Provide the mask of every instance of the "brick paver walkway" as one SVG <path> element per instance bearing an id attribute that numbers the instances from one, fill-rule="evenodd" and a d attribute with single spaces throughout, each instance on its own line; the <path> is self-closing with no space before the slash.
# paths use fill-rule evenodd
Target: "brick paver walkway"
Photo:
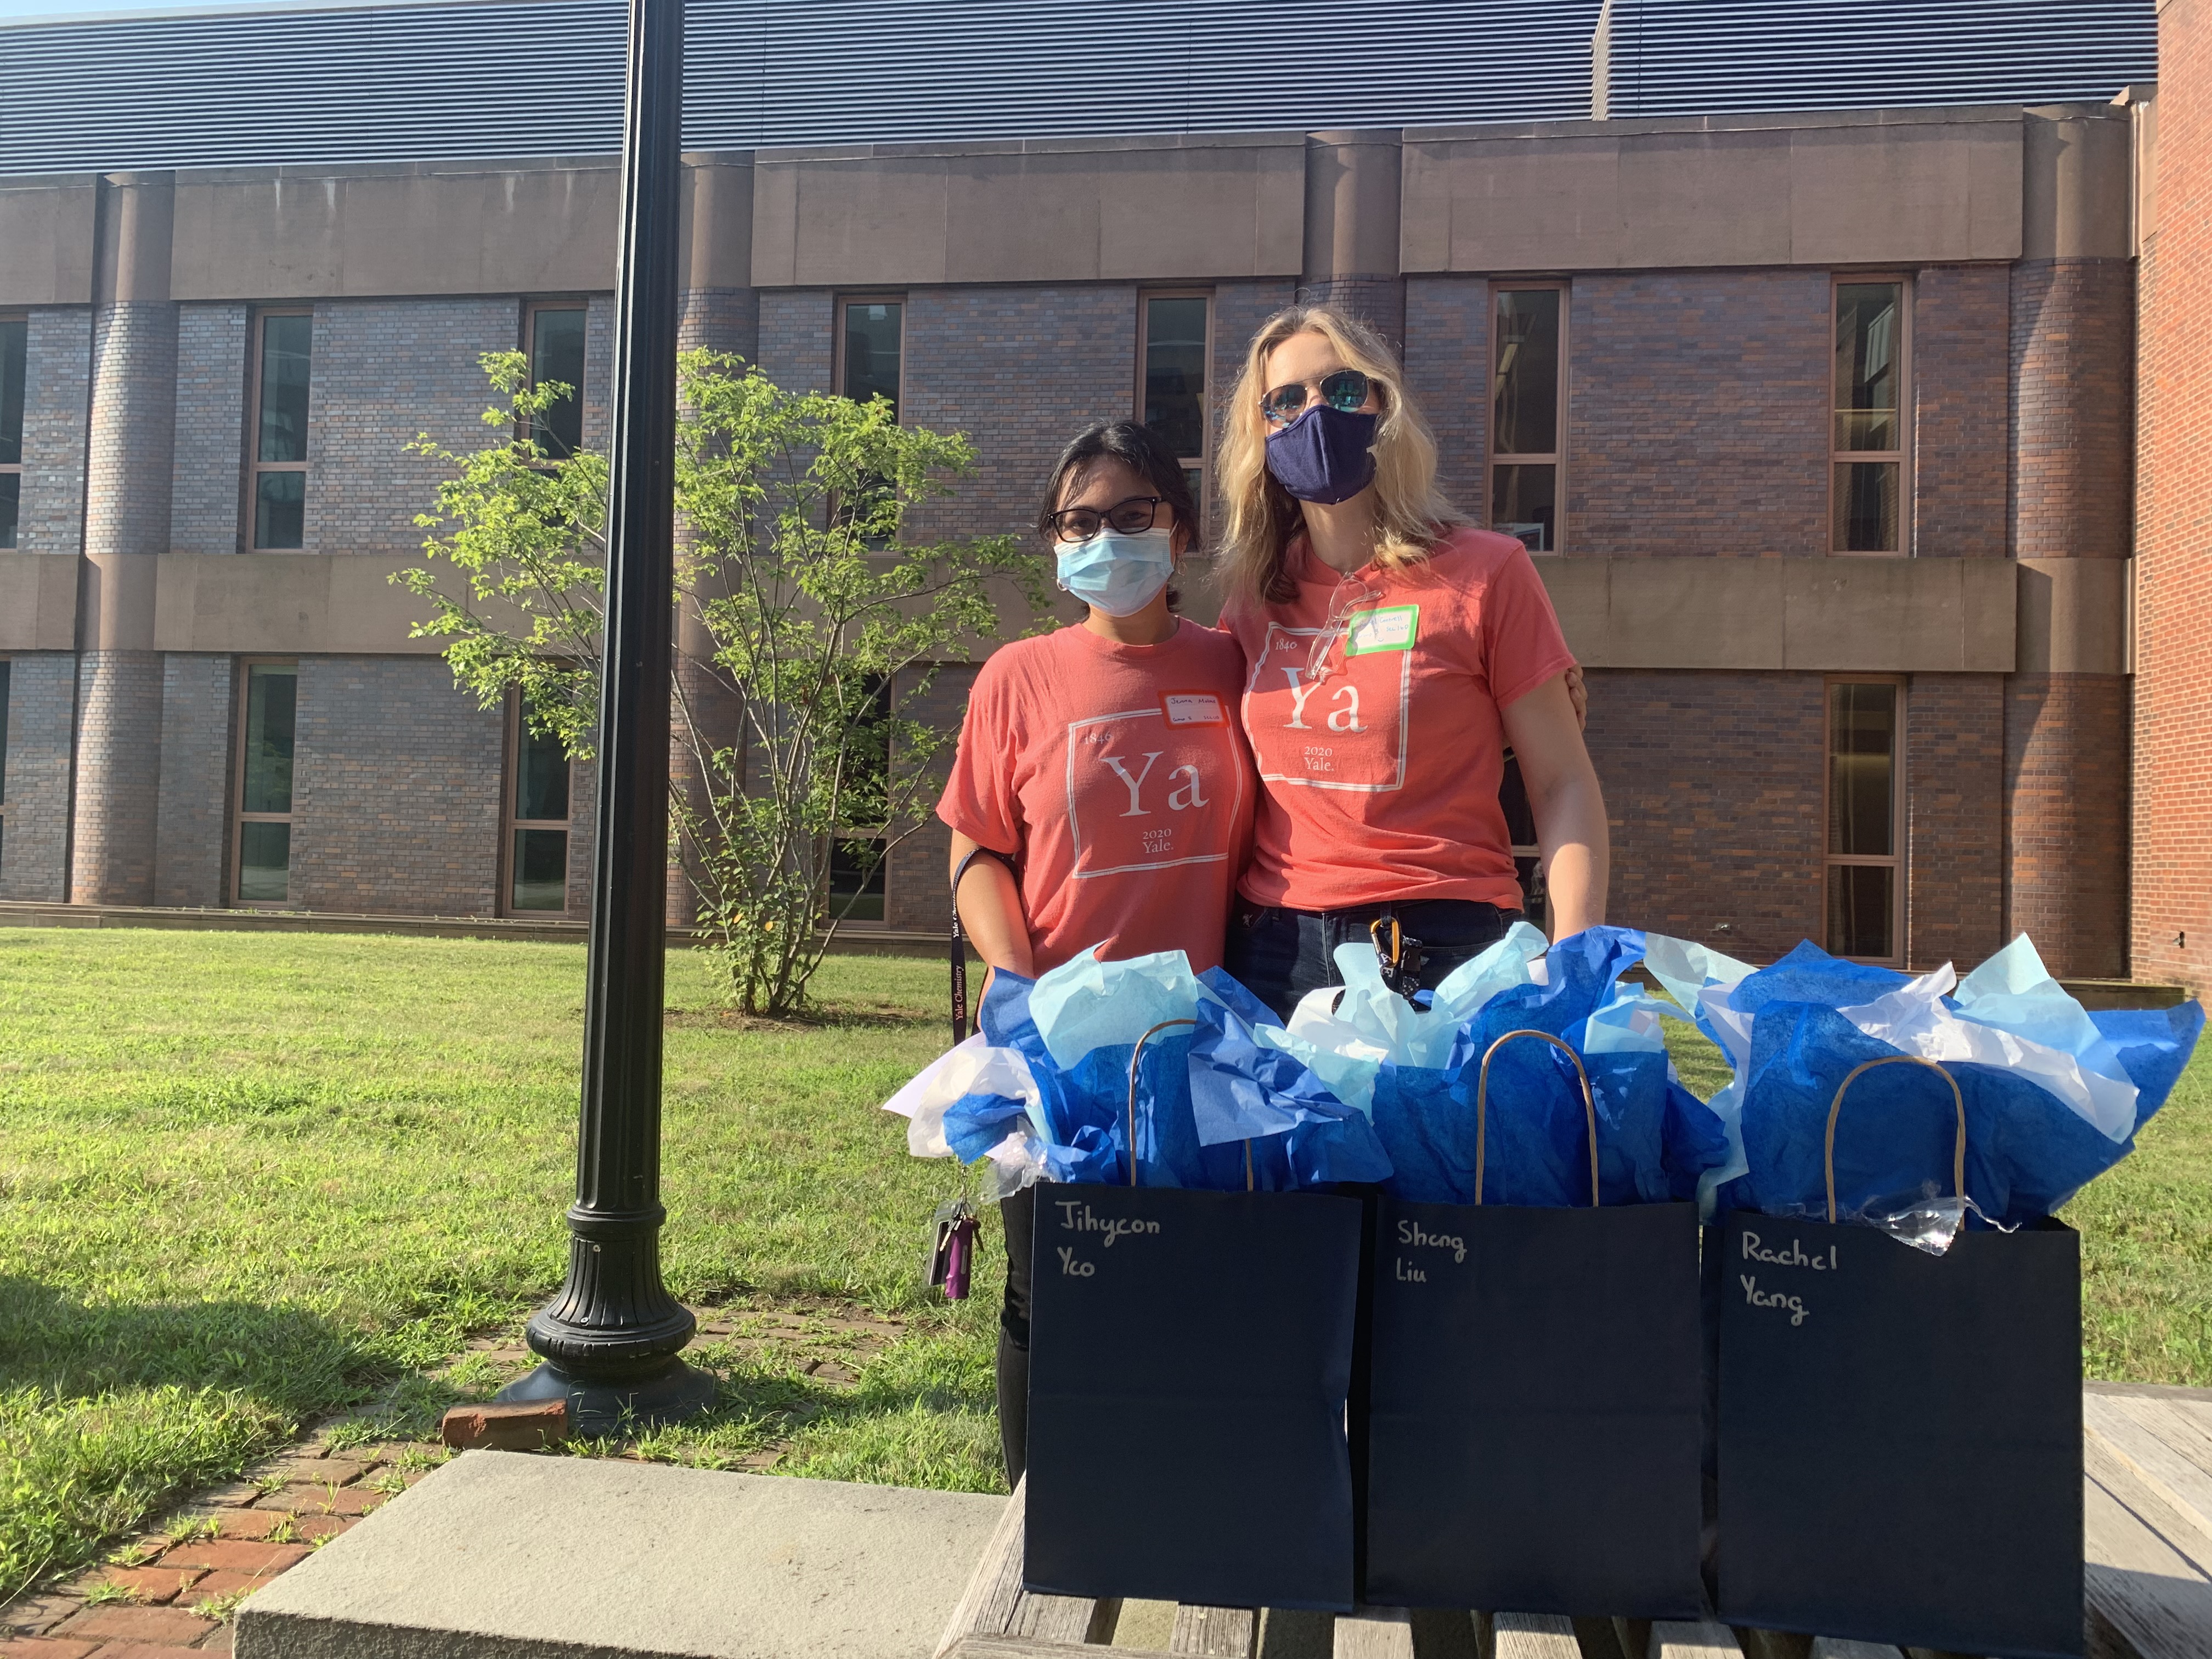
<path id="1" fill-rule="evenodd" d="M 299 1448 L 250 1469 L 242 1480 L 200 1494 L 170 1517 L 166 1530 L 143 1534 L 110 1565 L 91 1569 L 55 1589 L 0 1608 L 0 1659 L 172 1659 L 231 1650 L 230 1613 L 245 1595 L 304 1558 L 425 1474 L 441 1452 L 419 1445 L 382 1445 L 335 1451 L 319 1443 Z"/>

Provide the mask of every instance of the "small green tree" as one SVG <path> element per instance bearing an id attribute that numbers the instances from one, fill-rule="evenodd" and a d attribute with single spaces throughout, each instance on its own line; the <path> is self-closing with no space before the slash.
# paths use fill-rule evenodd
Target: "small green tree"
<path id="1" fill-rule="evenodd" d="M 1041 567 L 1010 535 L 907 542 L 914 511 L 975 471 L 969 440 L 895 422 L 888 403 L 786 392 L 737 357 L 696 350 L 680 357 L 676 602 L 711 648 L 682 659 L 674 689 L 675 741 L 688 750 L 695 786 L 672 789 L 672 833 L 734 1000 L 745 1012 L 781 1015 L 803 1007 L 811 976 L 857 895 L 834 907 L 827 879 L 832 846 L 844 845 L 863 881 L 925 817 L 952 732 L 907 715 L 944 659 L 964 657 L 1001 630 L 998 599 L 1018 593 L 1034 616 L 1042 605 Z M 489 708 L 514 689 L 533 730 L 558 737 L 572 758 L 592 755 L 601 666 L 607 459 L 590 451 L 556 459 L 529 435 L 569 387 L 529 381 L 526 358 L 512 351 L 481 359 L 500 401 L 483 415 L 487 426 L 515 434 L 462 455 L 422 437 L 409 447 L 453 469 L 423 526 L 425 562 L 395 577 L 434 607 L 417 636 L 441 637 L 457 681 Z M 699 703 L 703 687 L 718 687 L 742 715 L 743 741 L 718 741 Z M 440 592 L 434 562 L 443 557 L 465 574 L 461 597 Z"/>

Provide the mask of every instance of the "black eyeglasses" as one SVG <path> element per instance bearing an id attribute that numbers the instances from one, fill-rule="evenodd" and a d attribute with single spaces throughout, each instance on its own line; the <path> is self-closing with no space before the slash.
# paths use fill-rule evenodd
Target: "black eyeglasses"
<path id="1" fill-rule="evenodd" d="M 1261 401 L 1262 412 L 1273 425 L 1286 426 L 1299 416 L 1310 403 L 1310 392 L 1317 393 L 1322 401 L 1340 412 L 1357 412 L 1367 401 L 1372 386 L 1370 377 L 1359 370 L 1346 368 L 1336 371 L 1315 381 L 1296 382 L 1279 386 L 1266 393 Z"/>
<path id="2" fill-rule="evenodd" d="M 1054 539 L 1060 543 L 1079 543 L 1092 538 L 1104 527 L 1122 534 L 1138 534 L 1152 529 L 1164 498 L 1155 496 L 1130 497 L 1103 509 L 1080 507 L 1064 509 L 1052 514 L 1048 520 Z"/>

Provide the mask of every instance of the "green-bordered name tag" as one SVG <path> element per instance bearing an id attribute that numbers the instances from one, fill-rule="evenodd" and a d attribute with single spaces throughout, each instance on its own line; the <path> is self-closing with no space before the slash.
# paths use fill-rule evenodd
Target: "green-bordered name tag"
<path id="1" fill-rule="evenodd" d="M 1419 607 L 1416 604 L 1382 608 L 1360 613 L 1350 618 L 1344 649 L 1346 657 L 1382 652 L 1410 650 L 1416 639 Z"/>

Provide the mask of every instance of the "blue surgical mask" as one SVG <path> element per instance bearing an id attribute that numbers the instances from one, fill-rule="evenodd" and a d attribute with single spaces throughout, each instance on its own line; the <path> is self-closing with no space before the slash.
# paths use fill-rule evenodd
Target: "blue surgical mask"
<path id="1" fill-rule="evenodd" d="M 1171 530 L 1156 527 L 1139 533 L 1127 534 L 1106 529 L 1081 543 L 1060 544 L 1057 555 L 1058 586 L 1106 615 L 1124 618 L 1142 611 L 1168 584 L 1175 569 Z"/>

